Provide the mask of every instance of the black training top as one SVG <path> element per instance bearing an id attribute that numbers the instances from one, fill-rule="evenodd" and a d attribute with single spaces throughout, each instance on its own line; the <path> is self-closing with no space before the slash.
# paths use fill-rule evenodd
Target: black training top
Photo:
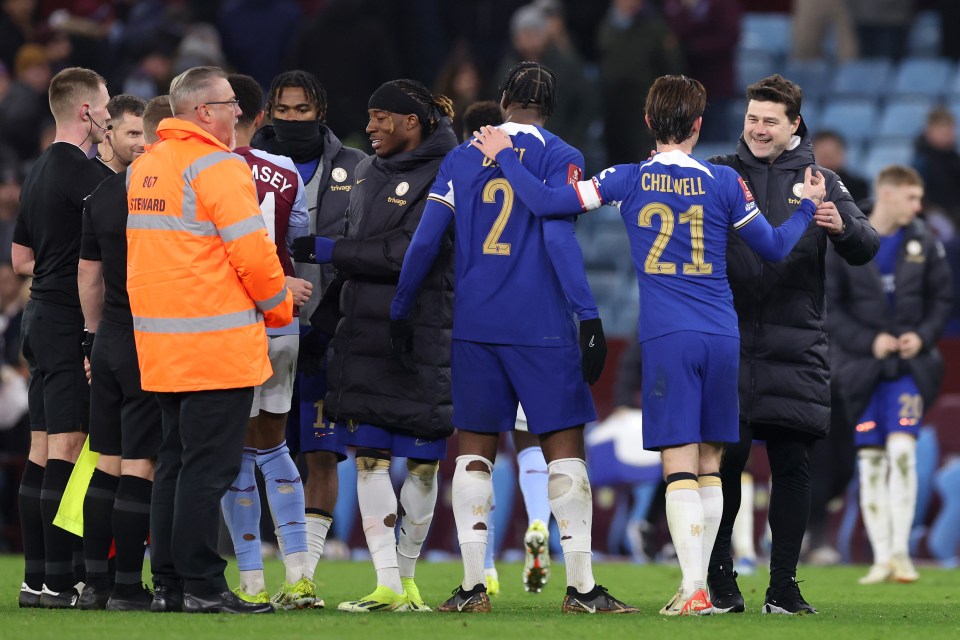
<path id="1" fill-rule="evenodd" d="M 102 182 L 84 202 L 80 254 L 81 259 L 101 262 L 105 289 L 102 320 L 132 327 L 132 319 L 128 294 L 126 289 L 127 259 L 126 227 L 128 210 L 127 205 L 126 172 L 113 175 Z"/>
<path id="2" fill-rule="evenodd" d="M 22 187 L 19 213 L 12 242 L 31 248 L 35 256 L 34 277 L 31 289 L 31 299 L 79 308 L 77 276 L 81 229 L 82 200 L 93 191 L 102 179 L 102 173 L 77 145 L 65 142 L 58 142 L 51 145 L 34 164 Z"/>
<path id="3" fill-rule="evenodd" d="M 90 162 L 94 164 L 101 176 L 101 180 L 112 176 L 116 174 L 116 172 L 98 156 L 91 159 L 90 158 Z"/>

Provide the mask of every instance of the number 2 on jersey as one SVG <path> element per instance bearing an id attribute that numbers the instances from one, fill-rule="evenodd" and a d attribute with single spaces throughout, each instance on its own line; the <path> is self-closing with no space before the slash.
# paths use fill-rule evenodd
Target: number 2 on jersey
<path id="1" fill-rule="evenodd" d="M 483 253 L 487 254 L 509 256 L 511 251 L 511 244 L 499 242 L 500 237 L 503 232 L 512 211 L 514 196 L 514 192 L 508 181 L 503 178 L 497 178 L 488 182 L 484 187 L 482 197 L 484 203 L 496 204 L 496 196 L 498 192 L 503 192 L 503 200 L 500 212 L 495 221 L 483 244 Z"/>
<path id="2" fill-rule="evenodd" d="M 641 210 L 638 217 L 638 225 L 642 227 L 653 227 L 653 216 L 660 217 L 660 229 L 644 263 L 644 272 L 652 274 L 677 274 L 677 264 L 670 262 L 661 262 L 660 258 L 673 234 L 675 226 L 675 218 L 673 210 L 663 203 L 650 203 Z M 693 205 L 679 216 L 680 224 L 690 224 L 692 262 L 683 264 L 683 273 L 690 275 L 707 275 L 713 273 L 713 264 L 704 262 L 703 205 Z"/>

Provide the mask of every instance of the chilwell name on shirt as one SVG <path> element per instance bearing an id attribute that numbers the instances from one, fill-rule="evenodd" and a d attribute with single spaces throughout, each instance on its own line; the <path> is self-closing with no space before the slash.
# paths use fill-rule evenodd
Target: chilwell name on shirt
<path id="1" fill-rule="evenodd" d="M 702 185 L 702 181 L 701 177 L 689 177 L 676 179 L 669 175 L 665 175 L 650 173 L 644 173 L 641 178 L 641 188 L 645 191 L 656 191 L 666 193 L 673 193 L 684 196 L 689 196 L 706 195 Z"/>

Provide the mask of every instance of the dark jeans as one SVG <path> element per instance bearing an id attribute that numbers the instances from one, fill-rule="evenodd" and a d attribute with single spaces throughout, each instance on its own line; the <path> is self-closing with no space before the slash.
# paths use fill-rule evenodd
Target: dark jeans
<path id="1" fill-rule="evenodd" d="M 158 394 L 163 420 L 163 440 L 158 456 L 152 495 L 151 520 L 151 566 L 157 584 L 174 584 L 182 580 L 185 593 L 208 595 L 228 590 L 223 573 L 227 563 L 217 552 L 220 500 L 240 470 L 242 448 L 253 398 L 253 388 Z"/>
<path id="2" fill-rule="evenodd" d="M 711 574 L 721 566 L 732 567 L 731 539 L 733 526 L 741 501 L 740 477 L 745 467 L 754 437 L 765 439 L 772 477 L 772 484 L 768 515 L 772 536 L 770 585 L 775 585 L 795 577 L 802 542 L 809 515 L 811 495 L 809 465 L 814 436 L 777 425 L 740 424 L 740 443 L 726 446 L 721 466 L 723 489 L 723 513 L 710 564 Z"/>

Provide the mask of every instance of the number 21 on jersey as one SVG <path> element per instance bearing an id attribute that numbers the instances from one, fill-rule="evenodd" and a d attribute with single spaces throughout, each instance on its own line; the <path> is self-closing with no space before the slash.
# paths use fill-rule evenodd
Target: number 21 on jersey
<path id="1" fill-rule="evenodd" d="M 661 262 L 660 257 L 673 235 L 675 227 L 675 215 L 670 207 L 662 203 L 650 203 L 641 210 L 638 217 L 638 226 L 652 228 L 654 216 L 660 218 L 660 230 L 644 262 L 644 272 L 651 274 L 677 274 L 677 264 L 670 262 Z M 679 215 L 679 224 L 690 224 L 692 262 L 683 263 L 683 275 L 708 275 L 713 273 L 713 265 L 704 261 L 703 205 L 694 205 Z"/>

